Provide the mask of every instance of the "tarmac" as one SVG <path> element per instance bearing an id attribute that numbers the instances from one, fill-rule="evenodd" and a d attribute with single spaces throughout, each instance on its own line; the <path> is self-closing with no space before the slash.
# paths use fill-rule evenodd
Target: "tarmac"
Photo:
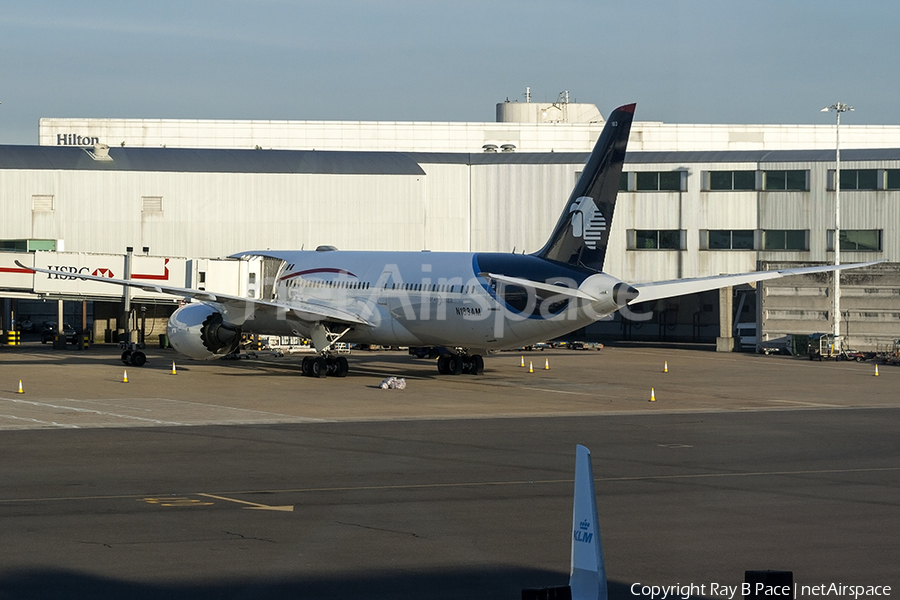
<path id="1" fill-rule="evenodd" d="M 301 378 L 299 355 L 234 361 L 182 362 L 172 350 L 147 349 L 150 360 L 143 369 L 122 365 L 114 348 L 56 351 L 34 344 L 0 350 L 0 598 L 520 598 L 522 588 L 563 585 L 568 572 L 574 444 L 591 447 L 611 598 L 652 599 L 631 593 L 632 585 L 706 585 L 695 597 L 725 597 L 710 584 L 741 584 L 745 569 L 791 569 L 798 584 L 890 585 L 900 591 L 900 507 L 899 368 L 869 363 L 817 362 L 794 358 L 663 348 L 607 347 L 599 351 L 553 350 L 492 355 L 482 376 L 438 376 L 435 363 L 396 352 L 353 352 L 348 378 Z M 380 390 L 377 385 L 388 375 L 406 378 L 405 390 Z"/>

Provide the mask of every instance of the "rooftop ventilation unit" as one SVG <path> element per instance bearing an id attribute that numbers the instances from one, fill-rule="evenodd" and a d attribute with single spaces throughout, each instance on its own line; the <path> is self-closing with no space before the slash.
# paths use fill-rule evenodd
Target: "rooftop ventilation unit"
<path id="1" fill-rule="evenodd" d="M 94 145 L 92 149 L 84 149 L 91 157 L 94 161 L 113 161 L 112 157 L 109 156 L 109 145 L 99 143 Z"/>

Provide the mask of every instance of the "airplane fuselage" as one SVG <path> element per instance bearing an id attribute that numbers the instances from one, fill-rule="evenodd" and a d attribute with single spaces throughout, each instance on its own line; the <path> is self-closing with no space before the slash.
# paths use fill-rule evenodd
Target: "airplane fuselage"
<path id="1" fill-rule="evenodd" d="M 275 301 L 290 305 L 319 305 L 339 308 L 363 316 L 368 324 L 355 326 L 342 337 L 342 341 L 386 345 L 419 346 L 447 346 L 482 349 L 503 349 L 552 338 L 590 323 L 617 309 L 614 303 L 594 302 L 546 293 L 542 296 L 517 286 L 499 283 L 484 274 L 490 273 L 550 283 L 575 290 L 596 272 L 527 255 L 492 253 L 310 251 L 264 252 L 241 253 L 280 259 L 284 262 L 274 285 Z M 266 323 L 254 322 L 255 316 L 243 324 L 244 331 L 264 331 L 286 335 L 309 335 L 309 323 L 287 315 L 282 319 L 265 317 Z M 610 277 L 610 287 L 619 281 Z"/>

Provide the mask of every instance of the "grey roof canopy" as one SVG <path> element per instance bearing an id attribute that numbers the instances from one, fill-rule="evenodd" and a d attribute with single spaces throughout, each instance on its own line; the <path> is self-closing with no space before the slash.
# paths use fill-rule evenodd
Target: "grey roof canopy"
<path id="1" fill-rule="evenodd" d="M 109 156 L 112 160 L 95 160 L 85 148 L 46 146 L 0 146 L 0 169 L 30 169 L 118 171 L 241 173 L 351 174 L 425 175 L 416 162 L 403 153 L 389 152 L 207 149 L 159 148 L 109 148 Z"/>

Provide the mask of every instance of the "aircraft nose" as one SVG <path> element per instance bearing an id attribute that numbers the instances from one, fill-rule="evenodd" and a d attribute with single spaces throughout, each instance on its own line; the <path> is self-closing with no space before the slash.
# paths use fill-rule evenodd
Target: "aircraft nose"
<path id="1" fill-rule="evenodd" d="M 625 306 L 632 300 L 639 296 L 639 291 L 627 283 L 621 282 L 614 286 L 613 291 L 613 299 L 617 306 Z"/>

